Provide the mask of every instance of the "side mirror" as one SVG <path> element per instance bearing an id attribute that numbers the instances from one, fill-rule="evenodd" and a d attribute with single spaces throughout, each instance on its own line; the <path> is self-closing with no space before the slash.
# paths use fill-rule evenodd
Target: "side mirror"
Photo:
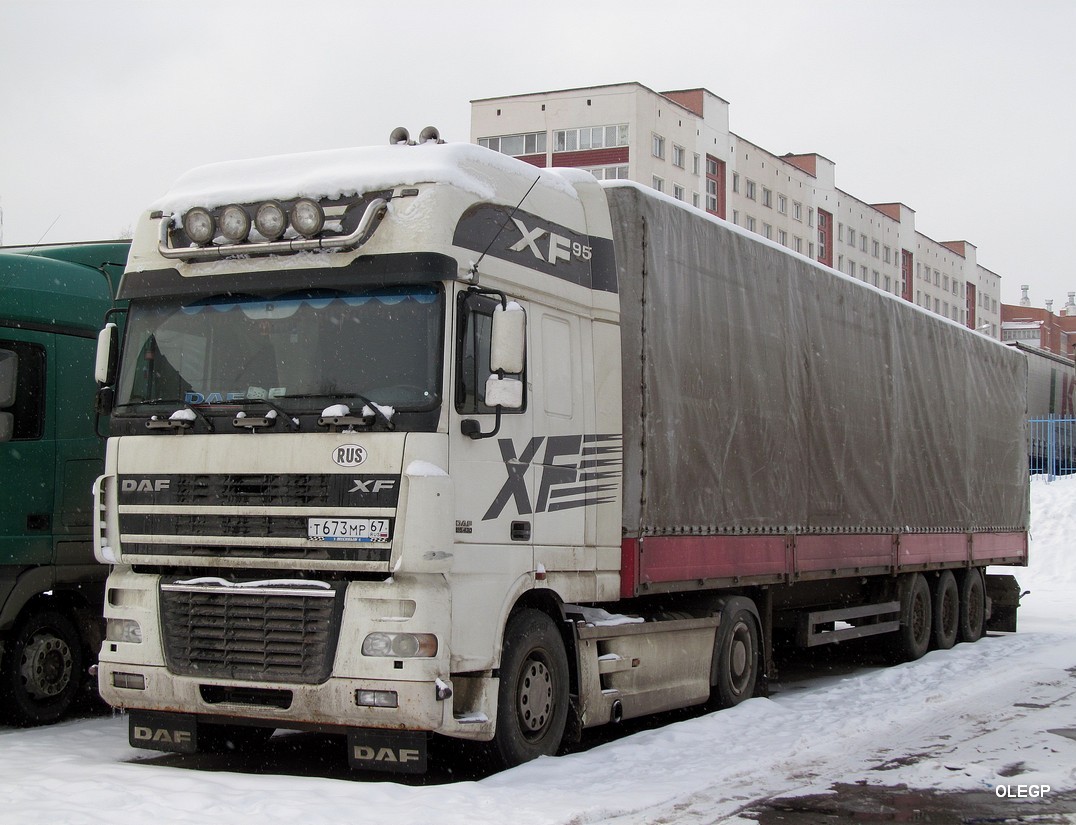
<path id="1" fill-rule="evenodd" d="M 507 308 L 498 305 L 492 316 L 492 328 L 490 365 L 493 372 L 502 371 L 509 374 L 519 374 L 524 372 L 526 331 L 526 313 L 518 303 L 512 301 L 507 304 Z M 487 399 L 486 404 L 495 405 Z"/>
<path id="2" fill-rule="evenodd" d="M 18 359 L 16 353 L 10 350 L 0 350 L 0 409 L 6 409 L 14 405 L 16 396 Z"/>
<path id="3" fill-rule="evenodd" d="M 99 333 L 98 337 L 95 367 L 95 379 L 99 385 L 109 385 L 114 384 L 118 349 L 118 326 L 114 323 L 107 323 Z"/>
<path id="4" fill-rule="evenodd" d="M 485 387 L 485 403 L 490 406 L 513 410 L 521 409 L 523 405 L 523 382 L 517 378 L 501 377 L 495 374 L 488 377 Z"/>

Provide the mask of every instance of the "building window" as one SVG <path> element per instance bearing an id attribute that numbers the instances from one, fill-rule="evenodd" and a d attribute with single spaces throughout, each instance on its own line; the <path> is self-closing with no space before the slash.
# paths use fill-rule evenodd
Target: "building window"
<path id="1" fill-rule="evenodd" d="M 657 176 L 652 176 L 652 186 L 656 191 L 660 192 L 664 192 L 664 180 Z"/>
<path id="2" fill-rule="evenodd" d="M 738 225 L 739 223 L 739 214 L 738 210 L 733 210 L 732 221 L 733 223 Z"/>
<path id="3" fill-rule="evenodd" d="M 867 237 L 865 234 L 861 234 L 860 239 L 860 251 L 867 253 Z"/>
<path id="4" fill-rule="evenodd" d="M 772 208 L 772 191 L 766 187 L 762 187 L 762 205 L 768 208 Z"/>
<path id="5" fill-rule="evenodd" d="M 802 222 L 802 204 L 798 202 L 793 201 L 792 216 L 794 220 Z"/>
<path id="6" fill-rule="evenodd" d="M 788 246 L 787 232 L 783 230 L 778 230 L 778 242 L 783 246 Z"/>
<path id="7" fill-rule="evenodd" d="M 856 234 L 855 229 L 849 228 L 848 235 L 848 245 L 854 248 L 856 245 Z"/>
<path id="8" fill-rule="evenodd" d="M 588 171 L 600 180 L 628 179 L 628 164 L 616 165 L 592 167 L 584 167 L 585 171 Z"/>
<path id="9" fill-rule="evenodd" d="M 786 196 L 779 194 L 777 200 L 777 209 L 780 214 L 787 214 L 787 200 Z"/>
<path id="10" fill-rule="evenodd" d="M 734 172 L 733 175 L 733 181 L 732 188 L 734 193 L 740 193 L 740 177 L 738 173 Z"/>
<path id="11" fill-rule="evenodd" d="M 756 187 L 755 182 L 749 179 L 745 179 L 745 197 L 751 200 L 756 200 Z"/>
<path id="12" fill-rule="evenodd" d="M 844 227 L 843 223 L 838 223 L 838 230 L 837 239 L 840 243 L 844 241 Z"/>
<path id="13" fill-rule="evenodd" d="M 685 200 L 685 191 L 684 187 L 676 184 L 673 184 L 673 197 L 681 201 Z"/>
<path id="14" fill-rule="evenodd" d="M 672 152 L 672 164 L 682 169 L 685 168 L 686 160 L 686 152 L 684 147 L 674 144 L 673 143 Z"/>
<path id="15" fill-rule="evenodd" d="M 756 231 L 756 222 L 754 217 L 748 216 L 746 220 L 746 227 L 748 230 L 753 232 Z"/>
<path id="16" fill-rule="evenodd" d="M 879 258 L 880 254 L 880 243 L 876 240 L 872 240 L 872 257 Z"/>
<path id="17" fill-rule="evenodd" d="M 692 205 L 697 208 L 701 207 L 700 206 L 700 196 L 698 192 L 693 192 L 692 199 Z"/>
<path id="18" fill-rule="evenodd" d="M 701 159 L 699 154 L 695 153 L 693 156 L 693 174 L 699 177 L 700 173 L 700 168 Z M 716 169 L 715 172 L 716 175 Z"/>
<path id="19" fill-rule="evenodd" d="M 507 155 L 515 156 L 537 154 L 544 154 L 546 150 L 546 131 L 481 138 L 477 141 L 479 145 Z"/>
<path id="20" fill-rule="evenodd" d="M 802 238 L 797 236 L 794 239 L 794 247 L 796 252 L 802 254 Z"/>
<path id="21" fill-rule="evenodd" d="M 665 139 L 661 136 L 657 134 L 652 134 L 652 155 L 663 160 L 665 156 Z"/>
<path id="22" fill-rule="evenodd" d="M 891 263 L 891 250 L 889 246 L 885 246 L 883 249 L 884 253 L 883 258 L 885 263 Z"/>
<path id="23" fill-rule="evenodd" d="M 610 148 L 628 146 L 628 124 L 623 124 L 577 128 L 554 131 L 554 151 L 558 152 Z"/>
<path id="24" fill-rule="evenodd" d="M 772 240 L 772 225 L 765 223 L 763 225 L 763 234 L 766 239 Z"/>

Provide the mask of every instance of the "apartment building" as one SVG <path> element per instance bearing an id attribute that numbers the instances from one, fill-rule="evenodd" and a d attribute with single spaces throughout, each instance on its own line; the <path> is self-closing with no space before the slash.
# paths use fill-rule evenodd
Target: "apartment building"
<path id="1" fill-rule="evenodd" d="M 1016 342 L 1048 351 L 1063 357 L 1076 359 L 1076 292 L 1069 292 L 1066 304 L 1055 313 L 1053 299 L 1047 299 L 1043 308 L 1032 306 L 1028 285 L 1021 285 L 1022 295 L 1019 305 L 1002 305 L 1002 341 Z"/>
<path id="2" fill-rule="evenodd" d="M 817 153 L 776 155 L 729 130 L 729 102 L 703 88 L 658 93 L 636 82 L 471 100 L 471 141 L 540 166 L 585 167 L 601 179 L 629 179 L 648 186 L 736 224 L 846 274 L 995 338 L 1000 336 L 1000 276 L 977 263 L 976 247 L 966 241 L 936 241 L 915 230 L 915 211 L 901 202 L 870 204 L 836 187 L 836 163 Z"/>

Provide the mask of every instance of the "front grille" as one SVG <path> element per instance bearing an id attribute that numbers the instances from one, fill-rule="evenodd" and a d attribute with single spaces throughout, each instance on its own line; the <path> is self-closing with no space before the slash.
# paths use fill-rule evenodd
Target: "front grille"
<path id="1" fill-rule="evenodd" d="M 177 564 L 182 557 L 193 558 L 242 559 L 348 562 L 365 562 L 388 563 L 391 552 L 390 548 L 382 546 L 345 546 L 335 542 L 320 542 L 304 546 L 267 546 L 128 542 L 123 545 L 125 554 L 136 556 L 168 556 L 177 557 Z"/>
<path id="2" fill-rule="evenodd" d="M 331 672 L 339 630 L 343 599 L 339 589 L 320 589 L 308 586 L 244 587 L 240 585 L 190 585 L 162 582 L 160 597 L 165 653 L 169 671 L 178 675 L 234 679 L 247 681 L 316 684 L 327 680 Z"/>

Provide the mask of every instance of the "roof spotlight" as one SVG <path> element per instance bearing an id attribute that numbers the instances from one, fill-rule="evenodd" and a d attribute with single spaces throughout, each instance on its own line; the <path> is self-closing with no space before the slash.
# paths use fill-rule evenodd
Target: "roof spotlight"
<path id="1" fill-rule="evenodd" d="M 318 234 L 324 226 L 324 213 L 320 205 L 315 201 L 308 198 L 303 198 L 296 201 L 291 211 L 291 226 L 303 237 L 310 238 Z"/>
<path id="2" fill-rule="evenodd" d="M 254 224 L 257 230 L 262 236 L 271 241 L 277 240 L 283 236 L 288 224 L 287 214 L 283 206 L 278 201 L 267 201 L 258 207 L 255 214 Z"/>
<path id="3" fill-rule="evenodd" d="M 191 241 L 200 246 L 204 246 L 210 243 L 214 238 L 216 231 L 215 221 L 212 215 L 207 209 L 200 207 L 194 207 L 186 212 L 182 221 L 184 232 Z"/>
<path id="4" fill-rule="evenodd" d="M 220 213 L 221 234 L 230 241 L 237 242 L 247 239 L 251 225 L 250 218 L 245 211 L 237 205 L 228 205 Z"/>

